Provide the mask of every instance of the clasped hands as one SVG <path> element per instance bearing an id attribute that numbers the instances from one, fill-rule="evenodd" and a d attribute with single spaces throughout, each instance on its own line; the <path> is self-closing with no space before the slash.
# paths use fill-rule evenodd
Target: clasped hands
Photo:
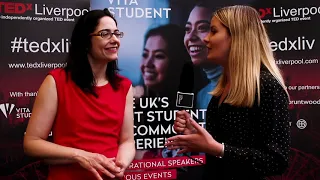
<path id="1" fill-rule="evenodd" d="M 84 168 L 88 170 L 93 173 L 98 180 L 103 180 L 103 175 L 107 176 L 109 180 L 110 179 L 122 179 L 124 172 L 127 167 L 124 163 L 120 161 L 115 158 L 108 158 L 103 155 L 95 153 L 92 153 L 84 151 L 79 151 L 74 159 Z"/>
<path id="2" fill-rule="evenodd" d="M 204 152 L 215 156 L 219 156 L 222 153 L 223 145 L 219 143 L 202 127 L 194 120 L 193 120 L 188 112 L 184 111 L 178 111 L 176 114 L 176 118 L 174 124 L 174 129 L 179 135 L 174 136 L 169 138 L 165 146 L 170 150 L 174 150 L 179 149 L 178 154 L 190 152 Z"/>

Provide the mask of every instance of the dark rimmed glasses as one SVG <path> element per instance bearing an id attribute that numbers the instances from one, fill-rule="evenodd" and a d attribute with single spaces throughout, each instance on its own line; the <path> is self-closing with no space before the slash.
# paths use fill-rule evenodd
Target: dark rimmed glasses
<path id="1" fill-rule="evenodd" d="M 91 33 L 90 36 L 99 36 L 103 38 L 104 39 L 109 39 L 113 36 L 111 35 L 115 35 L 117 38 L 121 38 L 125 35 L 123 34 L 125 33 L 117 31 L 113 32 L 112 32 L 108 30 L 102 30 L 96 33 Z"/>

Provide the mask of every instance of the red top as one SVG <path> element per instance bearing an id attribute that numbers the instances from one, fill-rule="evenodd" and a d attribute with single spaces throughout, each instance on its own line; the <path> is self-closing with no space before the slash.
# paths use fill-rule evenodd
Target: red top
<path id="1" fill-rule="evenodd" d="M 99 97 L 97 98 L 92 95 L 87 94 L 81 91 L 71 79 L 66 80 L 66 74 L 64 70 L 60 69 L 55 69 L 49 73 L 55 80 L 57 90 L 58 102 L 58 108 L 52 131 L 53 133 L 53 142 L 60 145 L 81 149 L 89 152 L 102 154 L 109 158 L 116 157 L 118 150 L 118 141 L 124 117 L 124 113 L 126 102 L 126 96 L 131 84 L 130 80 L 122 76 L 118 91 L 113 90 L 109 82 L 107 85 L 95 87 L 97 93 Z M 93 174 L 76 163 L 77 164 L 55 165 L 51 165 L 48 178 L 50 180 L 87 180 L 96 179 Z"/>

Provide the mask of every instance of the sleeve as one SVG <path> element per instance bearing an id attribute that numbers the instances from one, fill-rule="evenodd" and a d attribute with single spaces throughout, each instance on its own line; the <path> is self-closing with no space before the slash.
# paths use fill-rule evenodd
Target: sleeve
<path id="1" fill-rule="evenodd" d="M 260 114 L 258 115 L 258 119 L 254 119 L 254 133 L 257 143 L 254 148 L 244 147 L 237 147 L 226 144 L 223 158 L 230 161 L 238 161 L 252 171 L 261 176 L 270 176 L 282 174 L 286 169 L 288 167 L 290 143 L 290 128 L 289 121 L 288 98 L 286 93 L 274 77 L 270 75 L 261 78 L 261 103 L 259 109 Z"/>
<path id="2" fill-rule="evenodd" d="M 133 83 L 129 80 L 131 79 L 125 78 L 127 77 L 121 76 L 119 74 L 120 80 L 121 78 L 122 89 L 124 94 L 127 95 L 128 92 L 132 84 Z"/>
<path id="3" fill-rule="evenodd" d="M 57 94 L 59 105 L 62 102 L 65 97 L 63 92 L 65 87 L 64 86 L 67 82 L 66 78 L 66 74 L 65 70 L 61 68 L 56 68 L 58 69 L 54 69 L 48 72 L 47 75 L 51 75 L 53 78 L 55 82 Z"/>
<path id="4" fill-rule="evenodd" d="M 66 78 L 66 74 L 64 70 L 65 69 L 58 68 L 56 69 L 50 70 L 47 74 L 47 75 L 51 75 L 54 79 L 56 83 L 60 83 L 60 81 L 66 80 L 62 78 Z"/>

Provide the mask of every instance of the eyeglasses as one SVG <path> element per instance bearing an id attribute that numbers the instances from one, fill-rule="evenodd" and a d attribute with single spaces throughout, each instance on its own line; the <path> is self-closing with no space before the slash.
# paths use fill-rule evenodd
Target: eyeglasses
<path id="1" fill-rule="evenodd" d="M 117 38 L 121 38 L 125 35 L 123 34 L 125 33 L 117 31 L 113 32 L 113 33 L 108 30 L 102 30 L 97 33 L 91 33 L 90 36 L 101 36 L 103 38 L 109 39 L 113 36 L 111 35 L 115 35 Z"/>

